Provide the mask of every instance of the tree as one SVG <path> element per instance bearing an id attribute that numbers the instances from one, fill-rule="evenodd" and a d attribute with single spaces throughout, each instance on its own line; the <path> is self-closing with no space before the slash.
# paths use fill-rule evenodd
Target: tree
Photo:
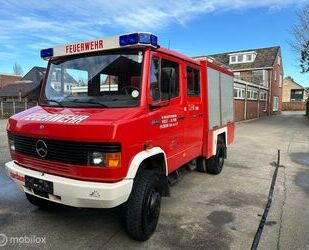
<path id="1" fill-rule="evenodd" d="M 13 71 L 15 75 L 23 75 L 23 71 L 21 66 L 19 64 L 15 63 L 13 66 Z"/>
<path id="2" fill-rule="evenodd" d="M 297 24 L 293 27 L 292 32 L 294 39 L 291 45 L 298 55 L 299 60 L 299 64 L 302 73 L 306 73 L 309 72 L 309 4 L 307 4 L 297 11 L 297 20 L 298 18 Z"/>

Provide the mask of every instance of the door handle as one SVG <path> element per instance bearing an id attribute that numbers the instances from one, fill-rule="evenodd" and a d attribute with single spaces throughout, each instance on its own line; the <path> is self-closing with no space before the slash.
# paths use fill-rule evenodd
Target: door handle
<path id="1" fill-rule="evenodd" d="M 179 115 L 178 118 L 178 120 L 184 120 L 185 118 L 185 116 L 183 115 Z"/>

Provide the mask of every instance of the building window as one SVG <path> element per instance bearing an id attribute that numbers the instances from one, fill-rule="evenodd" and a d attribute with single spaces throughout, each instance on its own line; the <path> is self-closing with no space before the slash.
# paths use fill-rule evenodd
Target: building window
<path id="1" fill-rule="evenodd" d="M 234 99 L 245 99 L 245 89 L 237 87 L 234 87 Z"/>
<path id="2" fill-rule="evenodd" d="M 256 57 L 257 53 L 253 51 L 249 51 L 249 52 L 238 53 L 230 54 L 230 64 L 243 63 L 249 63 L 254 61 Z"/>
<path id="3" fill-rule="evenodd" d="M 291 93 L 291 101 L 303 101 L 304 94 L 304 90 L 300 89 L 295 89 L 293 90 L 292 88 Z"/>
<path id="4" fill-rule="evenodd" d="M 256 100 L 258 99 L 258 92 L 256 91 L 251 92 L 253 93 L 253 99 Z"/>
<path id="5" fill-rule="evenodd" d="M 274 80 L 277 81 L 277 72 L 275 70 L 274 75 Z"/>
<path id="6" fill-rule="evenodd" d="M 281 57 L 279 55 L 277 58 L 277 63 L 280 67 L 281 63 Z"/>
<path id="7" fill-rule="evenodd" d="M 250 100 L 258 100 L 258 92 L 254 90 L 247 90 L 247 99 Z"/>
<path id="8" fill-rule="evenodd" d="M 187 67 L 187 95 L 190 96 L 200 96 L 200 75 L 199 70 L 189 67 Z"/>
<path id="9" fill-rule="evenodd" d="M 265 91 L 261 91 L 260 94 L 260 100 L 265 101 L 267 98 L 267 92 Z"/>
<path id="10" fill-rule="evenodd" d="M 279 87 L 282 87 L 283 77 L 280 73 L 279 83 Z"/>
<path id="11" fill-rule="evenodd" d="M 275 96 L 273 98 L 273 111 L 275 112 L 279 110 L 279 97 Z"/>

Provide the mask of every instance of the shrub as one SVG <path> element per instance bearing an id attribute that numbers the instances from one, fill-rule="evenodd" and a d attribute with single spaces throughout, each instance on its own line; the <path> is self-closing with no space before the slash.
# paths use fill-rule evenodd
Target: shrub
<path id="1" fill-rule="evenodd" d="M 11 115 L 11 114 L 5 112 L 2 117 L 0 114 L 0 118 L 4 119 L 8 119 Z"/>
<path id="2" fill-rule="evenodd" d="M 309 118 L 309 97 L 306 102 L 306 114 Z"/>

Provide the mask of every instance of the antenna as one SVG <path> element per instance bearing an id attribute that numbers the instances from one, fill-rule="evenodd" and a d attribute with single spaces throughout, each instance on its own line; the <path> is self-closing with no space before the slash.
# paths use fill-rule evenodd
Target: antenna
<path id="1" fill-rule="evenodd" d="M 170 49 L 170 46 L 171 40 L 169 40 L 168 45 L 168 49 Z"/>

